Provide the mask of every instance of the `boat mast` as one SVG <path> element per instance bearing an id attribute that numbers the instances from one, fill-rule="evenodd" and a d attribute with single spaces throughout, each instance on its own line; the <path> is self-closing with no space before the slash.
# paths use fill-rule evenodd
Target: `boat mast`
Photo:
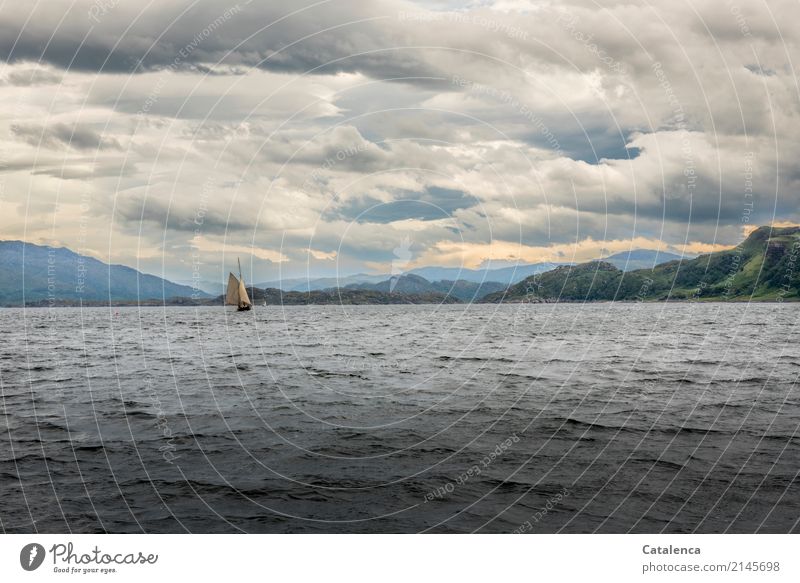
<path id="1" fill-rule="evenodd" d="M 242 275 L 241 265 L 240 258 L 237 257 L 237 261 L 239 269 L 239 276 L 240 286 L 241 284 L 244 289 L 246 294 L 246 286 L 244 285 L 244 281 Z M 253 293 L 252 290 L 251 288 L 251 293 Z M 252 303 L 252 300 L 249 302 Z"/>

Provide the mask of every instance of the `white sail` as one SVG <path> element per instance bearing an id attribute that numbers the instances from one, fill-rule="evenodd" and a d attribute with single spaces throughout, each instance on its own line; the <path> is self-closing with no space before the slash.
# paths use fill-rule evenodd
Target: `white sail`
<path id="1" fill-rule="evenodd" d="M 252 304 L 247 292 L 241 272 L 241 266 L 239 262 L 239 276 L 238 278 L 231 272 L 229 276 L 225 300 L 225 305 L 236 305 L 239 311 L 249 310 Z"/>
<path id="2" fill-rule="evenodd" d="M 243 280 L 238 281 L 238 294 L 239 302 L 238 304 L 240 308 L 243 307 L 250 306 L 251 302 L 247 293 L 245 285 Z"/>
<path id="3" fill-rule="evenodd" d="M 240 282 L 233 273 L 229 273 L 229 277 L 225 303 L 227 305 L 234 305 L 239 306 L 240 300 Z"/>

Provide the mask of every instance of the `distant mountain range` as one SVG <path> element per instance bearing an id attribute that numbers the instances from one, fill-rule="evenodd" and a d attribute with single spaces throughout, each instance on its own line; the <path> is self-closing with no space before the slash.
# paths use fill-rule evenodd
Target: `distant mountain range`
<path id="1" fill-rule="evenodd" d="M 263 284 L 247 287 L 255 304 L 372 304 L 553 301 L 717 299 L 798 299 L 800 227 L 778 228 L 761 227 L 734 249 L 688 259 L 669 253 L 646 250 L 633 250 L 579 265 L 544 263 L 475 270 L 440 267 L 423 267 L 401 275 L 358 275 L 346 277 L 296 281 L 293 285 L 302 289 L 283 290 Z M 135 305 L 221 305 L 222 298 L 120 265 L 111 265 L 64 248 L 53 248 L 15 241 L 0 242 L 0 305 Z"/>
<path id="2" fill-rule="evenodd" d="M 610 264 L 623 271 L 628 271 L 652 268 L 660 264 L 676 260 L 693 258 L 695 256 L 683 256 L 663 251 L 638 249 L 618 253 L 601 259 L 601 260 Z"/>
<path id="3" fill-rule="evenodd" d="M 457 297 L 436 292 L 390 292 L 367 289 L 337 288 L 326 290 L 316 290 L 308 292 L 291 291 L 287 292 L 274 288 L 261 289 L 257 288 L 247 288 L 255 306 L 265 303 L 269 305 L 357 305 L 368 304 L 377 305 L 400 304 L 423 304 L 458 303 L 462 302 Z M 221 296 L 212 301 L 202 301 L 201 304 L 221 304 L 224 298 Z"/>
<path id="4" fill-rule="evenodd" d="M 563 265 L 571 265 L 571 263 L 562 263 L 542 262 L 544 263 L 525 264 L 496 268 L 473 269 L 454 267 L 442 267 L 432 266 L 416 268 L 400 274 L 359 274 L 336 277 L 306 278 L 289 278 L 264 282 L 254 284 L 259 288 L 274 288 L 286 291 L 305 291 L 324 290 L 334 288 L 351 288 L 365 284 L 381 284 L 399 276 L 415 275 L 423 278 L 429 282 L 454 282 L 461 281 L 481 284 L 498 283 L 505 287 L 517 283 L 534 274 L 546 272 Z M 680 259 L 679 255 L 662 251 L 636 249 L 612 255 L 603 259 L 624 271 L 650 267 L 669 261 Z M 366 286 L 359 289 L 371 289 Z"/>
<path id="5" fill-rule="evenodd" d="M 506 287 L 523 279 L 535 273 L 542 273 L 563 264 L 553 263 L 538 263 L 536 264 L 522 264 L 515 266 L 491 269 L 474 269 L 450 267 L 439 267 L 435 266 L 416 268 L 400 274 L 358 274 L 346 276 L 317 278 L 292 278 L 259 283 L 255 287 L 268 288 L 277 288 L 286 291 L 304 291 L 323 290 L 338 287 L 343 288 L 361 284 L 379 284 L 401 275 L 415 275 L 424 278 L 429 282 L 450 281 L 461 281 L 477 283 L 496 282 Z"/>
<path id="6" fill-rule="evenodd" d="M 673 300 L 800 300 L 800 227 L 781 228 L 761 227 L 751 233 L 746 240 L 733 249 L 700 256 L 694 259 L 672 261 L 650 268 L 624 272 L 607 261 L 596 261 L 574 266 L 563 266 L 515 284 L 505 291 L 490 294 L 481 300 L 485 302 L 534 302 L 620 300 L 626 301 Z"/>
<path id="7" fill-rule="evenodd" d="M 416 274 L 409 274 L 393 277 L 387 280 L 373 284 L 369 283 L 351 284 L 342 289 L 354 289 L 369 290 L 392 294 L 439 294 L 445 297 L 451 297 L 461 301 L 476 301 L 487 294 L 506 289 L 507 285 L 502 283 L 490 281 L 481 283 L 464 280 L 443 280 L 432 282 Z"/>
<path id="8" fill-rule="evenodd" d="M 533 264 L 522 264 L 506 267 L 490 269 L 474 269 L 446 267 L 423 267 L 410 270 L 408 274 L 418 275 L 430 281 L 452 281 L 461 280 L 478 283 L 487 282 L 498 282 L 507 286 L 522 280 L 531 275 L 548 271 L 562 264 L 545 262 Z"/>
<path id="9" fill-rule="evenodd" d="M 110 265 L 91 257 L 80 255 L 64 247 L 54 248 L 16 241 L 0 241 L 0 305 L 12 306 L 25 304 L 64 305 L 74 305 L 84 301 L 88 303 L 163 300 L 178 297 L 191 297 L 194 288 L 176 284 L 156 276 L 144 274 L 132 268 L 120 265 Z M 196 296 L 205 298 L 206 293 L 198 292 Z"/>
<path id="10" fill-rule="evenodd" d="M 376 275 L 372 274 L 356 274 L 347 276 L 311 278 L 288 278 L 258 283 L 253 284 L 258 288 L 267 289 L 273 288 L 288 291 L 299 291 L 303 292 L 321 290 L 339 287 L 346 287 L 351 284 L 370 283 L 379 283 L 392 276 L 384 274 Z"/>

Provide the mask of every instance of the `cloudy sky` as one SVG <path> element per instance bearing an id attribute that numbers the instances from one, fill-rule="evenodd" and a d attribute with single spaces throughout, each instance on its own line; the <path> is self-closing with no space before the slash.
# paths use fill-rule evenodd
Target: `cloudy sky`
<path id="1" fill-rule="evenodd" d="M 698 254 L 739 243 L 748 225 L 796 222 L 800 171 L 800 85 L 793 69 L 799 61 L 800 21 L 796 2 L 779 0 L 550 1 L 546 0 L 298 1 L 50 0 L 0 5 L 0 223 L 3 238 L 58 245 L 178 280 L 215 280 L 240 257 L 256 282 L 286 276 L 390 272 L 394 265 L 504 265 L 511 261 L 579 261 L 630 248 L 659 248 Z"/>

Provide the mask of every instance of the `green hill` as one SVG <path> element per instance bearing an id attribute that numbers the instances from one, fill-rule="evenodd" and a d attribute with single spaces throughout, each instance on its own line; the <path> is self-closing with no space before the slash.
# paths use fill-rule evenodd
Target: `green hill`
<path id="1" fill-rule="evenodd" d="M 641 300 L 686 300 L 690 299 L 723 301 L 774 300 L 800 300 L 800 227 L 760 227 L 751 233 L 748 238 L 735 248 L 700 256 L 694 259 L 671 261 L 651 268 L 624 272 L 608 263 L 600 261 L 561 267 L 546 273 L 530 277 L 504 291 L 486 295 L 481 301 L 490 303 L 507 302 L 521 302 Z"/>
<path id="2" fill-rule="evenodd" d="M 418 296 L 423 296 L 427 294 L 435 296 L 449 296 L 465 302 L 475 301 L 489 293 L 506 289 L 507 285 L 496 281 L 474 282 L 461 279 L 455 281 L 447 280 L 432 282 L 418 275 L 412 274 L 403 274 L 378 283 L 361 283 L 348 285 L 343 289 L 354 289 L 378 291 L 390 294 L 410 294 Z"/>
<path id="3" fill-rule="evenodd" d="M 336 288 L 325 290 L 316 290 L 305 292 L 293 291 L 287 292 L 274 288 L 261 289 L 248 287 L 248 292 L 255 305 L 259 305 L 265 302 L 269 305 L 354 305 L 371 304 L 378 305 L 401 304 L 423 304 L 460 303 L 459 299 L 451 295 L 429 291 L 398 293 L 368 289 Z M 221 304 L 225 296 L 220 296 L 213 302 L 206 302 Z"/>

